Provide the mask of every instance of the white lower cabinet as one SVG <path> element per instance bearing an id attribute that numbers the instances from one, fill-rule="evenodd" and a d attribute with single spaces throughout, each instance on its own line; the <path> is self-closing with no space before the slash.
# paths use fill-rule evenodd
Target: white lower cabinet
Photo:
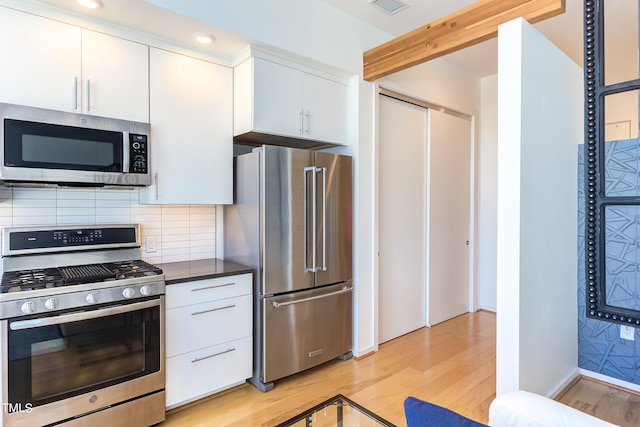
<path id="1" fill-rule="evenodd" d="M 166 407 L 170 409 L 245 382 L 252 374 L 252 335 L 253 313 L 251 287 L 252 277 L 250 273 L 168 285 L 166 292 L 166 316 L 165 320 L 166 358 Z"/>
<path id="2" fill-rule="evenodd" d="M 167 372 L 166 385 L 166 400 L 167 410 L 243 383 L 252 375 L 252 336 L 241 339 L 168 358 L 166 365 Z"/>

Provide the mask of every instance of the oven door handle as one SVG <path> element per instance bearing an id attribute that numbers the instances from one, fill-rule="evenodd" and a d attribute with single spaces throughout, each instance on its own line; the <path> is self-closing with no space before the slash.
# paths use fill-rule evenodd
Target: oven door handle
<path id="1" fill-rule="evenodd" d="M 45 326 L 49 326 L 110 316 L 158 306 L 160 305 L 160 298 L 152 300 L 136 303 L 111 307 L 92 311 L 74 313 L 56 316 L 33 319 L 9 322 L 10 330 L 21 330 L 35 328 Z"/>

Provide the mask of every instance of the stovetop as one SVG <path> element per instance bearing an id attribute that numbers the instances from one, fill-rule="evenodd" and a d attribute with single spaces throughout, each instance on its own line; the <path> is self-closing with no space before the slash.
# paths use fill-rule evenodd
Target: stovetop
<path id="1" fill-rule="evenodd" d="M 126 279 L 162 275 L 163 271 L 159 268 L 140 259 L 98 264 L 93 264 L 36 269 L 3 272 L 0 284 L 0 293 L 7 293 L 28 291 L 90 283 L 95 283 Z"/>

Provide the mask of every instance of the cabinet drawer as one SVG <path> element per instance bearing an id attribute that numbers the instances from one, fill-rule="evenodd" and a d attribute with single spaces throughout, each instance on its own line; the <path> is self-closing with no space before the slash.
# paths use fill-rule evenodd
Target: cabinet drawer
<path id="1" fill-rule="evenodd" d="M 170 309 L 166 311 L 166 347 L 167 357 L 170 357 L 206 347 L 252 335 L 252 325 L 253 311 L 251 294 L 243 296 Z"/>
<path id="2" fill-rule="evenodd" d="M 242 383 L 252 375 L 252 337 L 248 337 L 216 346 L 209 347 L 196 351 L 167 359 L 166 368 L 166 404 L 168 409 L 206 396 Z"/>
<path id="3" fill-rule="evenodd" d="M 235 275 L 171 285 L 166 287 L 166 308 L 168 309 L 182 306 L 238 296 L 252 293 L 252 273 L 247 274 Z"/>

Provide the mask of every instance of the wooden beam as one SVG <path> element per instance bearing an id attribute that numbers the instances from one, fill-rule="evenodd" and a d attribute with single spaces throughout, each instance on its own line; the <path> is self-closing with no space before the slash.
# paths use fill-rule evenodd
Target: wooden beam
<path id="1" fill-rule="evenodd" d="M 363 53 L 364 80 L 372 81 L 394 73 L 490 39 L 497 36 L 498 26 L 515 18 L 522 17 L 532 24 L 563 13 L 565 9 L 565 0 L 481 0 L 469 6 Z"/>

